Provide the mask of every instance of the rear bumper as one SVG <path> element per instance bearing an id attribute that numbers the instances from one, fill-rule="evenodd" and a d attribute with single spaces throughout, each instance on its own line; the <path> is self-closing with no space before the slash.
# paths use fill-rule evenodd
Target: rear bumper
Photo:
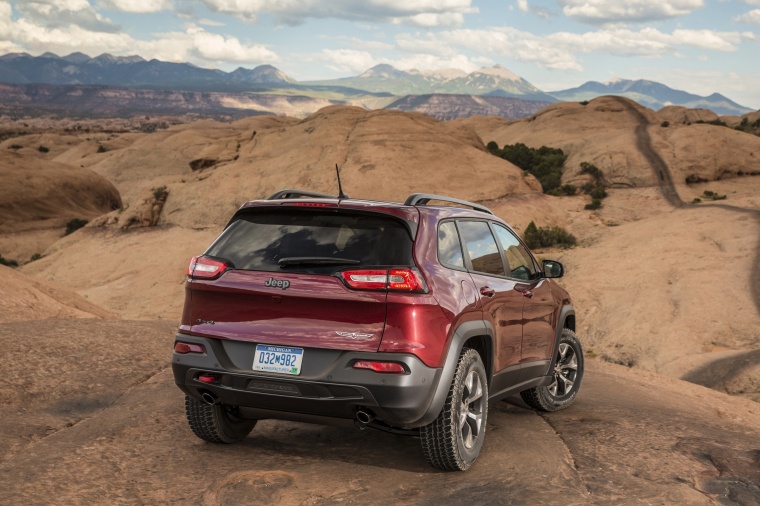
<path id="1" fill-rule="evenodd" d="M 403 428 L 414 428 L 425 424 L 424 420 L 436 415 L 429 413 L 435 391 L 441 378 L 441 369 L 428 367 L 416 357 L 410 354 L 351 352 L 305 348 L 302 369 L 299 377 L 251 371 L 256 344 L 192 336 L 180 333 L 175 337 L 182 342 L 202 344 L 207 352 L 203 354 L 173 354 L 172 367 L 176 384 L 187 394 L 199 399 L 204 392 L 213 393 L 222 403 L 240 406 L 242 414 L 255 418 L 292 419 L 310 421 L 337 419 L 353 419 L 359 409 L 371 411 L 377 419 L 392 427 Z M 387 360 L 403 363 L 408 372 L 404 374 L 384 374 L 352 367 L 354 361 L 363 360 Z M 197 377 L 202 373 L 215 373 L 219 379 L 211 384 L 201 383 Z"/>

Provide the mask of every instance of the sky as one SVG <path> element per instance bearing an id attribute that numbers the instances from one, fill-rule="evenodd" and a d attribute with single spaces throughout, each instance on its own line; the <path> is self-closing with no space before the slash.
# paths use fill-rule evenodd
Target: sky
<path id="1" fill-rule="evenodd" d="M 190 62 L 199 66 L 225 70 L 271 64 L 300 81 L 354 76 L 377 64 L 386 63 L 403 70 L 436 70 L 454 68 L 469 71 L 498 64 L 511 70 L 546 92 L 579 86 L 587 81 L 606 81 L 617 78 L 654 80 L 675 88 L 703 95 L 719 92 L 747 107 L 760 110 L 760 0 L 175 0 L 0 0 L 0 53 L 25 52 L 37 55 L 50 51 L 62 56 L 79 51 L 94 57 L 104 52 L 122 56 L 137 54 L 147 59 Z"/>

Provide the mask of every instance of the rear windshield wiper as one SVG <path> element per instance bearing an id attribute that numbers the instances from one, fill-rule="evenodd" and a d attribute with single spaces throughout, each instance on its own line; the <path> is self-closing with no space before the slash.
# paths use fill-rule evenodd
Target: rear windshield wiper
<path id="1" fill-rule="evenodd" d="M 279 267 L 284 268 L 289 266 L 304 265 L 357 265 L 362 263 L 358 260 L 344 258 L 324 257 L 285 257 L 278 260 Z"/>

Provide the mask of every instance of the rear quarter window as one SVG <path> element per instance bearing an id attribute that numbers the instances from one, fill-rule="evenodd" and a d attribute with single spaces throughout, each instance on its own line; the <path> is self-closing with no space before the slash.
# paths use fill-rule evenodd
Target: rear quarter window
<path id="1" fill-rule="evenodd" d="M 228 260 L 238 269 L 269 271 L 282 271 L 278 262 L 283 258 L 302 257 L 338 258 L 356 261 L 362 266 L 411 266 L 413 242 L 406 227 L 396 219 L 377 216 L 318 211 L 267 210 L 240 215 L 205 253 Z M 337 268 L 333 266 L 313 266 L 306 268 L 288 268 L 289 271 L 333 271 Z"/>

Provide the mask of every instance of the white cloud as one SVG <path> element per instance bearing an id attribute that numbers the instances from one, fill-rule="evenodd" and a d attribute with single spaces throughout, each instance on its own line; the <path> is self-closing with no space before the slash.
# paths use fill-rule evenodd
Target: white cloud
<path id="1" fill-rule="evenodd" d="M 736 21 L 744 23 L 760 23 L 760 9 L 754 9 L 733 19 Z"/>
<path id="2" fill-rule="evenodd" d="M 98 4 L 101 8 L 133 13 L 151 13 L 158 12 L 169 9 L 172 5 L 169 0 L 99 0 Z"/>
<path id="3" fill-rule="evenodd" d="M 643 22 L 668 19 L 683 16 L 704 7 L 704 0 L 560 0 L 565 15 L 583 22 L 595 24 L 601 24 L 623 22 Z"/>
<path id="4" fill-rule="evenodd" d="M 319 0 L 198 0 L 210 10 L 236 16 L 242 19 L 251 21 L 263 14 L 272 14 L 279 23 L 297 25 L 310 18 L 333 18 L 360 21 L 379 22 L 397 24 L 408 24 L 426 27 L 443 26 L 455 26 L 463 23 L 465 14 L 478 12 L 477 8 L 471 6 L 473 0 L 333 0 L 329 1 Z"/>
<path id="5" fill-rule="evenodd" d="M 335 50 L 327 49 L 323 49 L 318 58 L 324 62 L 328 68 L 336 72 L 345 73 L 359 73 L 379 63 L 369 52 L 349 49 L 341 49 Z"/>
<path id="6" fill-rule="evenodd" d="M 517 0 L 517 5 L 519 10 L 523 12 L 536 14 L 538 16 L 546 20 L 549 16 L 549 11 L 545 8 L 532 5 L 529 5 L 527 0 Z"/>
<path id="7" fill-rule="evenodd" d="M 539 65 L 546 68 L 569 71 L 582 71 L 582 65 L 579 56 L 588 53 L 600 52 L 620 56 L 659 57 L 667 54 L 678 55 L 678 48 L 687 47 L 718 51 L 735 51 L 742 40 L 751 38 L 752 33 L 725 32 L 679 29 L 667 34 L 653 28 L 644 28 L 637 30 L 619 27 L 606 28 L 584 33 L 558 32 L 543 36 L 539 36 L 510 27 L 501 27 L 481 30 L 461 29 L 431 33 L 424 36 L 407 34 L 397 36 L 398 49 L 419 55 L 427 55 L 440 59 L 451 59 L 462 48 L 491 56 L 497 55 Z"/>
<path id="8" fill-rule="evenodd" d="M 73 25 L 89 30 L 105 32 L 116 32 L 121 29 L 93 9 L 88 0 L 29 0 L 16 3 L 18 9 L 25 17 L 33 22 L 52 29 Z"/>
<path id="9" fill-rule="evenodd" d="M 744 3 L 750 5 L 760 5 L 760 0 L 743 0 Z"/>
<path id="10" fill-rule="evenodd" d="M 197 25 L 189 24 L 181 31 L 155 34 L 155 38 L 151 40 L 136 39 L 124 32 L 98 31 L 74 24 L 56 27 L 37 22 L 36 18 L 24 16 L 14 20 L 9 2 L 0 1 L 0 40 L 12 41 L 18 47 L 30 52 L 51 51 L 60 54 L 66 54 L 77 51 L 95 55 L 107 52 L 117 55 L 127 55 L 138 54 L 151 58 L 176 62 L 187 61 L 200 65 L 210 65 L 215 66 L 226 63 L 248 64 L 263 63 L 275 63 L 279 61 L 278 55 L 265 46 L 245 44 L 235 37 L 212 33 Z"/>

